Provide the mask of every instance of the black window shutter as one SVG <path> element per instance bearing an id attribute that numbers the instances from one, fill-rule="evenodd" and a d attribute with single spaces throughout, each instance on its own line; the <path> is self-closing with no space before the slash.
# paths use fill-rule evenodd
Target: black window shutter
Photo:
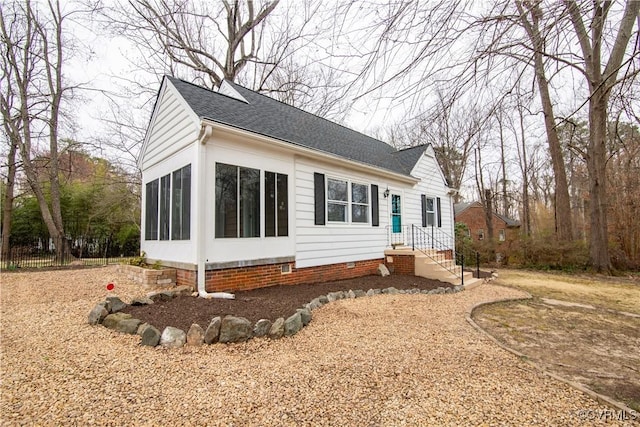
<path id="1" fill-rule="evenodd" d="M 371 184 L 371 208 L 372 222 L 372 226 L 379 226 L 379 193 L 378 186 Z"/>
<path id="2" fill-rule="evenodd" d="M 426 211 L 427 207 L 426 202 L 426 197 L 423 193 L 421 196 L 421 204 L 422 210 L 421 208 L 422 216 L 422 227 L 426 227 L 427 225 L 427 216 Z"/>
<path id="3" fill-rule="evenodd" d="M 441 200 L 438 196 L 436 199 L 437 217 L 437 225 L 438 227 L 442 227 L 441 210 Z"/>
<path id="4" fill-rule="evenodd" d="M 324 174 L 314 173 L 314 203 L 315 207 L 314 212 L 314 217 L 315 225 L 325 225 L 325 193 Z"/>

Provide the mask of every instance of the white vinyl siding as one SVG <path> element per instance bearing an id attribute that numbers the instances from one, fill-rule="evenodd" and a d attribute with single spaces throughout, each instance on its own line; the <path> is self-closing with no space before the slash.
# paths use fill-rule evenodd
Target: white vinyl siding
<path id="1" fill-rule="evenodd" d="M 380 194 L 379 203 L 380 227 L 364 226 L 360 223 L 340 222 L 333 222 L 327 217 L 326 225 L 314 225 L 314 173 L 323 173 L 327 181 L 334 179 L 350 183 L 346 191 L 352 192 L 351 183 L 363 184 L 367 183 L 367 191 L 371 192 L 371 183 L 383 188 L 387 186 L 380 178 L 361 173 L 318 164 L 308 159 L 296 159 L 295 172 L 296 267 L 301 268 L 322 265 L 343 263 L 383 258 L 387 240 L 385 227 L 388 223 L 388 213 L 387 200 Z M 370 193 L 367 197 L 367 222 L 370 222 Z M 346 202 L 347 216 L 353 215 L 350 211 L 353 205 Z"/>
<path id="2" fill-rule="evenodd" d="M 167 86 L 158 102 L 157 108 L 142 155 L 142 171 L 162 161 L 196 141 L 199 129 L 199 121 L 195 115 L 188 107 L 183 99 L 178 95 L 170 82 L 166 81 Z"/>

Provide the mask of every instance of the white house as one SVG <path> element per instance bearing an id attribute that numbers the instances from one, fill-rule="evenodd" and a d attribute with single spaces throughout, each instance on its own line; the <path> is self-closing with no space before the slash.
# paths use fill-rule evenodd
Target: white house
<path id="1" fill-rule="evenodd" d="M 380 141 L 227 81 L 215 92 L 172 77 L 164 77 L 140 155 L 143 184 L 141 248 L 149 258 L 178 269 L 178 282 L 209 291 L 241 290 L 277 284 L 309 283 L 375 274 L 378 264 L 385 262 L 385 251 L 393 244 L 410 244 L 416 233 L 433 238 L 435 230 L 445 243 L 441 250 L 453 250 L 453 207 L 449 189 L 430 146 L 426 145 L 399 151 Z"/>

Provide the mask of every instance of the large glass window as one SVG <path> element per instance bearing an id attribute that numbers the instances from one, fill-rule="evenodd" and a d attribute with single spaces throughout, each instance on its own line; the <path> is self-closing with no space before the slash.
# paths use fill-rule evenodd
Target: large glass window
<path id="1" fill-rule="evenodd" d="M 169 240 L 170 232 L 170 218 L 171 176 L 170 174 L 160 178 L 159 211 L 159 240 Z"/>
<path id="2" fill-rule="evenodd" d="M 352 183 L 352 222 L 361 223 L 369 223 L 369 189 L 368 185 Z"/>
<path id="3" fill-rule="evenodd" d="M 237 222 L 238 190 L 237 185 L 238 181 L 237 172 L 237 167 L 235 166 L 218 163 L 216 165 L 216 179 L 215 184 L 216 188 L 215 209 L 215 236 L 219 238 L 223 238 L 227 237 L 234 238 L 238 237 L 237 226 Z"/>
<path id="4" fill-rule="evenodd" d="M 265 172 L 265 237 L 282 236 L 288 236 L 288 179 L 287 175 L 270 172 Z"/>
<path id="5" fill-rule="evenodd" d="M 190 240 L 191 176 L 191 165 L 187 166 L 146 184 L 145 234 L 145 240 L 169 240 L 170 235 L 172 240 Z"/>
<path id="6" fill-rule="evenodd" d="M 239 168 L 240 178 L 240 237 L 260 237 L 260 171 L 256 169 L 244 168 Z"/>
<path id="7" fill-rule="evenodd" d="M 158 197 L 159 181 L 157 179 L 146 184 L 146 195 L 145 218 L 145 240 L 158 240 Z"/>
<path id="8" fill-rule="evenodd" d="M 215 210 L 216 214 L 215 233 L 217 238 L 260 237 L 260 171 L 256 169 L 246 168 L 226 164 L 216 163 L 216 189 Z"/>
<path id="9" fill-rule="evenodd" d="M 191 202 L 190 198 L 191 180 L 191 167 L 188 165 L 172 173 L 173 175 L 172 202 L 172 240 L 186 240 L 190 239 L 190 208 Z"/>
<path id="10" fill-rule="evenodd" d="M 327 207 L 328 221 L 337 222 L 347 222 L 348 190 L 348 182 L 329 178 L 327 181 Z"/>

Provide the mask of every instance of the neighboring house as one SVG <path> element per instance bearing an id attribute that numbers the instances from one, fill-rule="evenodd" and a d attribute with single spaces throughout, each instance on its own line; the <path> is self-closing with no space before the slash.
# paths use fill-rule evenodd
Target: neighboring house
<path id="1" fill-rule="evenodd" d="M 488 239 L 488 233 L 484 207 L 478 201 L 469 203 L 459 203 L 454 205 L 455 215 L 455 222 L 466 224 L 468 236 L 474 241 L 480 241 Z M 497 249 L 510 247 L 511 244 L 519 238 L 520 226 L 520 222 L 494 212 L 493 215 L 493 224 L 494 240 L 497 245 Z"/>
<path id="2" fill-rule="evenodd" d="M 197 285 L 200 292 L 250 289 L 277 284 L 309 283 L 375 274 L 394 235 L 399 235 L 413 224 L 420 227 L 432 225 L 446 235 L 453 235 L 454 226 L 451 196 L 431 146 L 426 145 L 398 151 L 385 143 L 224 80 L 219 91 L 212 91 L 172 77 L 164 77 L 139 159 L 143 183 L 141 248 L 149 259 L 178 269 L 178 284 Z"/>

